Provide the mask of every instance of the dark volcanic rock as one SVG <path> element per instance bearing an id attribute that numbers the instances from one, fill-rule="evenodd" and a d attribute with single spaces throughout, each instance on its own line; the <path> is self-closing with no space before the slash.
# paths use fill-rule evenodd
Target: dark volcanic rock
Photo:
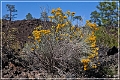
<path id="1" fill-rule="evenodd" d="M 2 31 L 6 33 L 7 34 L 8 33 L 8 29 L 13 28 L 17 28 L 18 30 L 18 32 L 16 34 L 18 41 L 19 41 L 24 44 L 25 43 L 29 40 L 28 37 L 29 36 L 33 35 L 32 34 L 33 29 L 38 26 L 40 25 L 43 26 L 43 29 L 49 29 L 52 25 L 56 25 L 53 23 L 48 21 L 46 22 L 42 21 L 38 19 L 33 19 L 35 20 L 21 20 L 13 21 L 3 20 L 2 29 Z"/>
<path id="2" fill-rule="evenodd" d="M 117 53 L 118 53 L 118 49 L 114 46 L 112 48 L 108 50 L 107 54 L 108 56 L 113 55 Z"/>

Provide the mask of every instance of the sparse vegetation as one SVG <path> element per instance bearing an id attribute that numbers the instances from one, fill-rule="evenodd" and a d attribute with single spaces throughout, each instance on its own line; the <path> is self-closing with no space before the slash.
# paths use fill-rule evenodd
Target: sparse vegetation
<path id="1" fill-rule="evenodd" d="M 15 21 L 11 21 L 14 17 L 11 12 L 16 12 L 14 5 L 7 5 L 8 8 L 10 12 L 11 13 L 7 15 L 6 19 L 10 20 L 8 24 L 7 22 L 9 21 L 3 19 L 2 24 L 3 31 L 2 34 L 2 70 L 2 77 L 7 78 L 39 78 L 43 78 L 47 79 L 52 78 L 102 78 L 116 78 L 118 69 L 118 54 L 113 54 L 115 55 L 107 57 L 107 52 L 110 48 L 114 46 L 118 47 L 118 28 L 114 27 L 98 26 L 102 24 L 106 25 L 110 25 L 115 22 L 113 25 L 117 25 L 115 21 L 106 23 L 106 19 L 105 21 L 101 18 L 98 17 L 102 15 L 96 11 L 92 12 L 91 15 L 92 15 L 91 20 L 87 20 L 85 25 L 81 28 L 78 24 L 78 21 L 82 21 L 82 20 L 81 16 L 76 16 L 75 12 L 68 11 L 64 12 L 60 7 L 55 9 L 52 9 L 51 12 L 52 16 L 48 16 L 48 14 L 45 9 L 41 7 L 42 12 L 41 13 L 41 20 L 39 19 L 33 19 L 32 15 L 29 12 L 26 16 L 26 20 Z M 113 7 L 115 7 L 115 3 L 105 3 L 104 4 L 100 3 L 98 7 L 100 10 L 102 5 L 105 10 L 105 5 L 108 4 L 112 5 L 113 4 Z M 76 19 L 77 21 L 77 26 L 75 26 L 71 23 Z M 109 8 L 113 11 L 114 8 Z M 104 14 L 103 19 L 105 16 Z"/>

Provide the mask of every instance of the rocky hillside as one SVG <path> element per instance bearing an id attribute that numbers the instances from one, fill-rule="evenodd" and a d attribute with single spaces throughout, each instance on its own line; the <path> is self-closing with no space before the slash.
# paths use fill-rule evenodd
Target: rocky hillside
<path id="1" fill-rule="evenodd" d="M 2 31 L 6 33 L 7 34 L 9 34 L 8 30 L 10 30 L 12 28 L 17 28 L 17 30 L 14 34 L 16 35 L 16 39 L 21 42 L 23 43 L 27 43 L 25 42 L 28 41 L 28 36 L 31 36 L 32 34 L 33 29 L 38 26 L 40 26 L 38 25 L 44 26 L 43 29 L 47 29 L 51 27 L 51 26 L 55 24 L 51 22 L 46 21 L 48 22 L 45 22 L 38 19 L 33 19 L 35 20 L 23 20 L 11 21 L 3 20 L 2 27 Z"/>
<path id="2" fill-rule="evenodd" d="M 100 63 L 96 69 L 92 69 L 84 71 L 83 70 L 82 64 L 80 62 L 78 58 L 80 55 L 80 50 L 81 45 L 77 46 L 79 45 L 73 43 L 69 43 L 66 41 L 61 42 L 61 43 L 56 45 L 54 48 L 55 52 L 53 57 L 50 52 L 50 57 L 48 54 L 48 58 L 45 57 L 41 55 L 40 51 L 36 52 L 29 52 L 29 49 L 28 52 L 30 53 L 23 53 L 22 50 L 24 48 L 24 44 L 31 39 L 28 39 L 28 36 L 31 36 L 34 28 L 40 25 L 43 26 L 43 29 L 49 29 L 52 25 L 56 25 L 55 24 L 51 22 L 46 22 L 38 20 L 40 19 L 36 19 L 34 20 L 25 20 L 11 21 L 3 20 L 2 27 L 3 38 L 2 55 L 2 77 L 5 78 L 30 78 L 36 78 L 34 79 L 43 78 L 45 79 L 50 78 L 61 78 L 61 79 L 62 80 L 62 78 L 117 78 L 118 77 L 117 73 L 118 67 L 118 54 L 113 55 L 108 57 L 106 54 L 109 49 L 108 47 L 103 46 L 99 46 L 99 52 L 98 50 L 99 56 L 98 54 L 99 59 L 98 59 Z M 116 31 L 111 31 L 116 34 L 117 34 Z M 101 34 L 99 39 L 104 39 L 102 38 L 101 38 Z M 110 32 L 109 32 L 109 33 L 113 34 Z M 49 46 L 48 43 L 47 46 Z M 108 31 L 110 30 L 105 30 Z M 53 66 L 50 65 L 52 64 Z M 20 44 L 20 48 L 19 46 Z"/>

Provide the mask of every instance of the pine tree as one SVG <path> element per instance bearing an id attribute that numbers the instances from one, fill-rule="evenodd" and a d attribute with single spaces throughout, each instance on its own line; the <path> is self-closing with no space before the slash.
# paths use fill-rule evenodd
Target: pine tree
<path id="1" fill-rule="evenodd" d="M 95 22 L 99 25 L 102 24 L 100 25 L 107 26 L 117 26 L 118 24 L 118 7 L 116 6 L 118 6 L 117 2 L 113 1 L 113 0 L 112 1 L 112 2 L 108 2 L 108 0 L 107 1 L 103 2 L 100 2 L 99 5 L 96 6 L 98 10 L 99 11 L 95 11 L 91 13 L 91 21 L 94 22 Z M 110 1 L 112 0 L 110 0 L 109 0 Z"/>
<path id="2" fill-rule="evenodd" d="M 26 15 L 26 19 L 29 20 L 33 19 L 32 15 L 29 13 Z"/>
<path id="3" fill-rule="evenodd" d="M 13 14 L 13 13 L 18 11 L 15 9 L 15 5 L 13 5 L 7 4 L 6 7 L 8 10 L 6 11 L 9 11 L 9 14 L 4 15 L 3 18 L 8 19 L 11 21 L 12 20 L 17 17 L 14 16 L 18 14 Z"/>
<path id="4" fill-rule="evenodd" d="M 100 15 L 96 10 L 94 11 L 89 15 L 91 15 L 90 19 L 91 17 L 91 22 L 98 23 L 96 24 L 101 25 L 100 19 Z"/>

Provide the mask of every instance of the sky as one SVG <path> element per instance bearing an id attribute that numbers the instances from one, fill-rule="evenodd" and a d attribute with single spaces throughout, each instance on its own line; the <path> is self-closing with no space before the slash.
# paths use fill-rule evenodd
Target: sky
<path id="1" fill-rule="evenodd" d="M 30 1 L 24 2 L 25 1 L 18 2 L 14 1 L 10 2 L 11 1 L 5 1 L 7 2 L 2 1 L 1 4 L 1 10 L 2 8 L 1 13 L 2 15 L 0 16 L 2 16 L 9 13 L 7 10 L 6 5 L 7 4 L 15 5 L 15 9 L 17 10 L 16 14 L 17 12 L 17 16 L 15 17 L 18 17 L 14 19 L 17 20 L 22 20 L 26 18 L 25 16 L 29 13 L 31 13 L 33 17 L 38 18 L 40 18 L 40 14 L 42 11 L 40 7 L 42 7 L 50 10 L 51 11 L 53 9 L 55 9 L 59 7 L 64 11 L 62 12 L 66 12 L 68 10 L 72 12 L 75 12 L 76 13 L 75 16 L 82 16 L 83 20 L 83 24 L 84 24 L 86 20 L 90 20 L 90 15 L 92 11 L 93 13 L 93 11 L 98 9 L 96 7 L 99 3 L 99 1 L 97 2 L 98 1 L 94 2 L 89 1 L 83 2 L 85 1 L 79 2 L 78 1 L 76 2 L 72 1 L 74 2 L 65 1 L 67 2 L 62 1 L 64 2 L 61 1 L 61 2 L 54 1 L 56 2 L 52 1 L 53 2 L 49 1 L 43 2 L 39 1 L 33 2 L 35 1 L 31 2 Z M 52 15 L 50 13 L 50 11 L 48 15 Z M 49 9 L 48 7 L 49 5 Z"/>

